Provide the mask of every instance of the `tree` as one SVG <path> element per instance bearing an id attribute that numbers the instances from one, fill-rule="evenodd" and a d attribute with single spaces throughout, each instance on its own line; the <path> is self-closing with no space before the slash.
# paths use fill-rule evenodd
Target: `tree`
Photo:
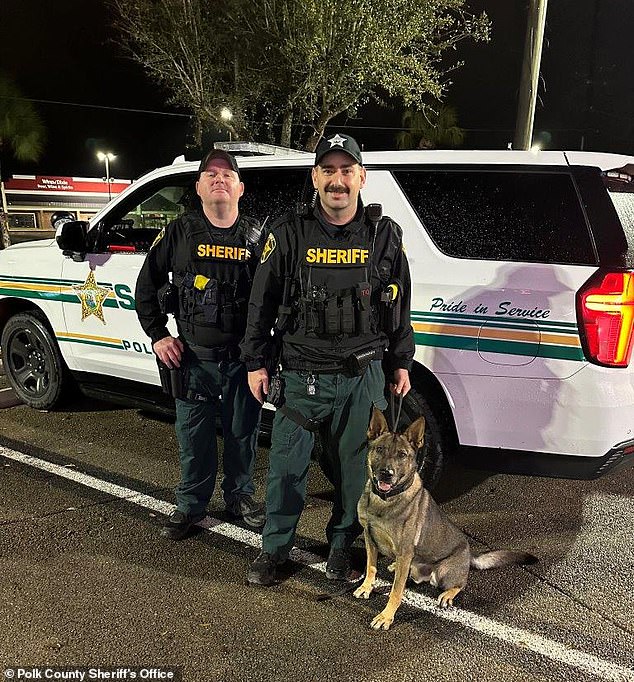
<path id="1" fill-rule="evenodd" d="M 226 0 L 220 4 L 204 0 L 111 0 L 118 13 L 116 23 L 129 54 L 170 92 L 170 101 L 192 110 L 199 133 L 211 124 L 250 138 L 280 125 L 282 134 L 273 136 L 284 144 L 299 143 L 303 125 L 306 149 L 313 150 L 330 119 L 344 112 L 354 114 L 359 106 L 372 99 L 381 102 L 385 96 L 400 99 L 406 106 L 421 107 L 426 94 L 440 99 L 448 86 L 447 74 L 460 64 L 451 61 L 448 52 L 464 39 L 488 40 L 489 21 L 485 14 L 474 16 L 465 9 L 466 0 L 264 0 Z M 234 115 L 230 123 L 219 116 L 222 106 L 230 107 Z M 291 130 L 299 130 L 292 140 Z"/>
<path id="2" fill-rule="evenodd" d="M 36 161 L 41 157 L 45 140 L 45 129 L 42 121 L 31 102 L 24 99 L 22 94 L 16 85 L 6 77 L 0 74 L 0 184 L 2 184 L 1 158 L 5 148 L 9 148 L 16 160 L 25 162 Z M 10 238 L 8 228 L 8 217 L 2 205 L 0 205 L 0 222 L 2 234 L 0 248 L 5 248 L 10 245 Z"/>
<path id="3" fill-rule="evenodd" d="M 442 105 L 435 111 L 429 107 L 423 110 L 405 109 L 402 118 L 402 126 L 406 129 L 398 133 L 396 137 L 398 149 L 423 149 L 454 148 L 460 146 L 464 140 L 464 130 L 458 126 L 457 112 L 452 106 Z"/>

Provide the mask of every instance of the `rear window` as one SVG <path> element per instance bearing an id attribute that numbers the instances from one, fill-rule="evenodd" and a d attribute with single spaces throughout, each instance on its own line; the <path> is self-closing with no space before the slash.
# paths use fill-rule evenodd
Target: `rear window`
<path id="1" fill-rule="evenodd" d="M 628 244 L 628 250 L 626 256 L 626 263 L 628 267 L 634 267 L 634 192 L 630 191 L 625 192 L 610 191 L 609 193 L 623 228 Z"/>
<path id="2" fill-rule="evenodd" d="M 302 195 L 303 190 L 310 177 L 307 169 L 280 168 L 265 168 L 261 169 L 247 169 L 241 170 L 241 176 L 245 186 L 245 191 L 240 201 L 240 211 L 244 214 L 258 219 L 261 224 L 269 227 L 273 221 L 283 215 L 296 206 Z"/>
<path id="3" fill-rule="evenodd" d="M 597 259 L 572 178 L 568 173 L 484 170 L 435 171 L 417 170 L 394 171 L 395 177 L 436 245 L 445 254 L 461 258 L 510 261 L 596 265 Z"/>

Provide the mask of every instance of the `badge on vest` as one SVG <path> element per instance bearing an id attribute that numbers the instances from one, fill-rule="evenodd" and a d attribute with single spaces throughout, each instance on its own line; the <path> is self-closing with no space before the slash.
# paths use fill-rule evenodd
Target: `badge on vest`
<path id="1" fill-rule="evenodd" d="M 215 244 L 202 243 L 197 245 L 196 253 L 199 258 L 204 258 L 234 261 L 248 261 L 251 256 L 250 251 L 243 247 L 219 245 Z"/>
<path id="2" fill-rule="evenodd" d="M 305 259 L 306 263 L 313 265 L 333 265 L 337 266 L 356 265 L 363 265 L 368 262 L 369 254 L 369 250 L 361 248 L 335 249 L 333 248 L 308 248 L 306 252 Z"/>

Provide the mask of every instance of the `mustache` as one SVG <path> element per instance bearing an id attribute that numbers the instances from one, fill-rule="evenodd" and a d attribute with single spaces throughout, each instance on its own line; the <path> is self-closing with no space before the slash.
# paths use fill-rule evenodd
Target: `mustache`
<path id="1" fill-rule="evenodd" d="M 346 187 L 338 185 L 328 185 L 330 186 L 326 187 L 326 192 L 335 193 L 349 193 L 349 191 Z"/>

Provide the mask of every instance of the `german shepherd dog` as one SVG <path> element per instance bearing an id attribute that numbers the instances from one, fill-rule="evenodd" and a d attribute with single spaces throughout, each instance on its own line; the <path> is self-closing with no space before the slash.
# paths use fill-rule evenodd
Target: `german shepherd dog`
<path id="1" fill-rule="evenodd" d="M 467 538 L 463 532 L 449 521 L 426 490 L 417 469 L 416 453 L 424 443 L 425 418 L 421 417 L 411 424 L 403 434 L 390 432 L 384 415 L 375 407 L 368 431 L 369 448 L 368 459 L 369 480 L 358 504 L 359 521 L 363 527 L 367 559 L 367 567 L 364 581 L 354 593 L 354 597 L 368 599 L 372 592 L 377 570 L 377 558 L 379 553 L 395 560 L 388 568 L 395 575 L 386 608 L 371 621 L 371 628 L 389 630 L 401 601 L 408 576 L 416 583 L 427 581 L 442 590 L 437 603 L 442 607 L 451 606 L 456 595 L 465 588 L 470 568 L 487 569 L 513 564 L 535 563 L 538 559 L 529 553 L 504 550 L 491 551 L 477 555 L 472 554 Z"/>

